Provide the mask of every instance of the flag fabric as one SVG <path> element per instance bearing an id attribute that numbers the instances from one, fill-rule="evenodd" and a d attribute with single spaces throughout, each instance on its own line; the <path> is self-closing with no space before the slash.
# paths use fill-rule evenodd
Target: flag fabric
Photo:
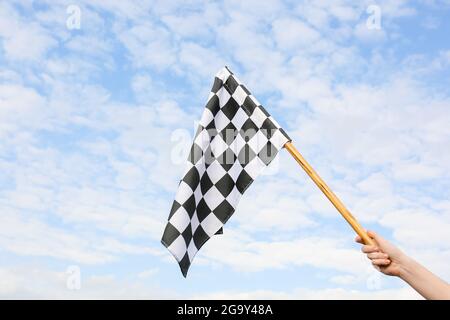
<path id="1" fill-rule="evenodd" d="M 177 191 L 161 241 L 176 259 L 185 278 L 196 253 L 213 235 L 221 233 L 223 226 L 234 212 L 242 195 L 264 168 L 274 159 L 278 152 L 290 139 L 285 132 L 241 82 L 228 68 L 224 67 L 216 74 L 213 86 L 199 124 L 189 155 L 186 169 Z"/>

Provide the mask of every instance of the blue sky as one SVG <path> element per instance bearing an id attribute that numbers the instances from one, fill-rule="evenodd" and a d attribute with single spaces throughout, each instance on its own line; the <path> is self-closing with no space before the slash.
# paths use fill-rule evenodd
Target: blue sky
<path id="1" fill-rule="evenodd" d="M 227 64 L 292 137 L 295 145 L 365 227 L 378 231 L 449 282 L 450 242 L 450 148 L 450 44 L 448 38 L 450 5 L 449 1 L 244 1 L 27 1 L 1 2 L 0 8 L 0 297 L 75 298 L 414 298 L 418 295 L 395 278 L 382 277 L 374 271 L 353 240 L 353 232 L 326 199 L 284 150 L 267 174 L 259 178 L 245 194 L 234 216 L 225 227 L 225 234 L 210 240 L 199 252 L 186 280 L 168 251 L 159 243 L 196 124 L 203 110 L 215 73 Z M 80 271 L 80 286 L 71 286 L 74 268 Z"/>

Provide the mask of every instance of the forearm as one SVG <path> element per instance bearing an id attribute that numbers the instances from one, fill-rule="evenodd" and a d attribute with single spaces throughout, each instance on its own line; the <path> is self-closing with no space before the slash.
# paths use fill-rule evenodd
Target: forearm
<path id="1" fill-rule="evenodd" d="M 435 300 L 450 299 L 450 285 L 441 279 L 414 260 L 410 258 L 405 256 L 402 260 L 401 266 L 400 277 L 412 287 L 420 294 L 426 299 Z"/>

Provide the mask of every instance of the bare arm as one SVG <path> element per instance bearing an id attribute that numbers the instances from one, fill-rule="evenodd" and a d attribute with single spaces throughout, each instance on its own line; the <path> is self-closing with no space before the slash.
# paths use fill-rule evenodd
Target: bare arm
<path id="1" fill-rule="evenodd" d="M 375 240 L 378 246 L 363 245 L 362 250 L 372 262 L 373 265 L 381 272 L 387 275 L 399 277 L 406 282 L 420 294 L 425 298 L 434 300 L 443 299 L 450 299 L 450 285 L 431 272 L 414 260 L 406 255 L 400 250 L 385 239 L 370 230 L 368 233 L 371 238 Z M 356 237 L 357 242 L 362 243 L 360 236 Z"/>

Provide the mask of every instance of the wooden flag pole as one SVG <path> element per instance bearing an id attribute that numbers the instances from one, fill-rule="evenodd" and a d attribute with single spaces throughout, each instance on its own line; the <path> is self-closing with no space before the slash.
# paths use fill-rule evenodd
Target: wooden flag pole
<path id="1" fill-rule="evenodd" d="M 287 142 L 284 146 L 288 151 L 306 172 L 315 183 L 322 191 L 325 195 L 332 203 L 335 207 L 354 230 L 362 239 L 365 244 L 375 245 L 374 241 L 368 236 L 366 232 L 335 194 L 331 190 L 315 171 L 303 157 L 294 146 L 291 142 Z"/>

